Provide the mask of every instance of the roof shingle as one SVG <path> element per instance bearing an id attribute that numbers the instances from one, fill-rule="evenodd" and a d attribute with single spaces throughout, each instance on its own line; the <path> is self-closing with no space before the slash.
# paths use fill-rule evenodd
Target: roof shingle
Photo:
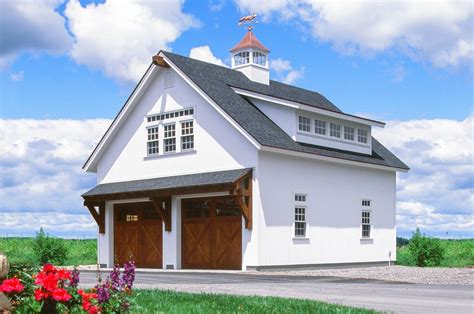
<path id="1" fill-rule="evenodd" d="M 265 146 L 347 160 L 372 164 L 406 170 L 410 168 L 374 138 L 372 136 L 372 147 L 373 151 L 371 155 L 360 154 L 347 151 L 339 150 L 296 142 L 285 132 L 246 98 L 237 94 L 231 87 L 234 87 L 266 95 L 300 103 L 330 111 L 342 113 L 343 112 L 323 96 L 318 93 L 271 80 L 269 85 L 254 82 L 250 80 L 241 72 L 224 67 L 200 61 L 168 52 L 163 52 L 166 56 L 218 105 L 261 145 Z"/>

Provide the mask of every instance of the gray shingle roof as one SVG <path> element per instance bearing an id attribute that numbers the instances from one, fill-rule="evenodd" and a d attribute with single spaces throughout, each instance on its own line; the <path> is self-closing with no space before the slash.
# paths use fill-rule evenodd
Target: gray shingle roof
<path id="1" fill-rule="evenodd" d="M 242 169 L 223 171 L 202 173 L 149 179 L 121 182 L 100 184 L 82 195 L 85 198 L 93 196 L 124 193 L 160 190 L 182 188 L 187 188 L 196 186 L 200 186 L 224 184 L 229 184 L 233 183 L 238 179 L 248 173 L 251 170 L 247 168 L 246 169 Z"/>
<path id="2" fill-rule="evenodd" d="M 237 94 L 231 87 L 243 89 L 266 95 L 301 103 L 327 110 L 343 113 L 339 109 L 323 96 L 317 93 L 274 81 L 270 81 L 269 85 L 253 82 L 240 72 L 224 67 L 196 60 L 168 52 L 162 52 L 217 104 L 261 145 L 265 146 L 347 160 L 409 170 L 407 166 L 392 153 L 374 138 L 372 136 L 372 155 L 361 154 L 319 146 L 305 144 L 296 142 L 285 132 L 246 98 Z"/>

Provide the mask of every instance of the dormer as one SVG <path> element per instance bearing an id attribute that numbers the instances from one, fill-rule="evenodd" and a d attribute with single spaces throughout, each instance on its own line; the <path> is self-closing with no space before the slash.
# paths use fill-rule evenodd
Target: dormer
<path id="1" fill-rule="evenodd" d="M 269 51 L 256 37 L 253 33 L 250 27 L 247 32 L 240 42 L 233 48 L 229 51 L 232 53 L 231 64 L 232 69 L 242 72 L 245 75 L 252 81 L 268 85 L 270 80 L 269 75 L 269 66 L 268 55 Z"/>

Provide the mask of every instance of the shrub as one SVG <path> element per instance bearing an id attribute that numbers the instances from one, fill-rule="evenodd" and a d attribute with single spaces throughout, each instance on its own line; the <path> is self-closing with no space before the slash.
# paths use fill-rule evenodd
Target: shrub
<path id="1" fill-rule="evenodd" d="M 50 236 L 44 232 L 43 228 L 40 228 L 39 232 L 36 233 L 36 237 L 34 241 L 33 248 L 36 258 L 40 265 L 48 263 L 63 265 L 68 255 L 68 251 L 62 239 L 54 238 Z"/>
<path id="2" fill-rule="evenodd" d="M 427 237 L 420 232 L 419 228 L 417 228 L 409 242 L 408 248 L 414 260 L 416 265 L 420 267 L 431 266 L 438 266 L 443 258 L 444 251 L 440 244 L 439 240 Z"/>

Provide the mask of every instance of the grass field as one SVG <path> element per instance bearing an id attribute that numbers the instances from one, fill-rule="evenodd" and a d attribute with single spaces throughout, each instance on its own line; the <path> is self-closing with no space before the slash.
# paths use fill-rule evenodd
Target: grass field
<path id="1" fill-rule="evenodd" d="M 474 266 L 474 239 L 458 240 L 444 240 L 438 239 L 441 245 L 444 249 L 444 257 L 439 266 L 442 267 L 461 267 Z M 415 266 L 415 262 L 411 256 L 407 245 L 397 248 L 397 265 Z"/>
<path id="2" fill-rule="evenodd" d="M 3 251 L 7 256 L 11 264 L 32 265 L 36 264 L 36 258 L 33 249 L 33 244 L 34 238 L 4 238 L 0 237 L 0 251 Z M 82 240 L 60 239 L 64 241 L 68 250 L 68 258 L 67 258 L 64 266 L 74 265 L 95 264 L 97 260 L 97 248 L 95 239 Z"/>
<path id="3" fill-rule="evenodd" d="M 272 297 L 240 296 L 205 294 L 196 294 L 157 290 L 135 290 L 137 294 L 136 303 L 138 307 L 134 309 L 133 313 L 379 313 L 374 311 L 313 301 Z"/>
<path id="4" fill-rule="evenodd" d="M 474 239 L 460 240 L 440 240 L 441 244 L 445 251 L 444 258 L 440 266 L 447 267 L 459 267 L 474 266 Z M 31 265 L 36 260 L 32 248 L 34 238 L 4 238 L 0 237 L 0 250 L 6 253 L 11 263 L 16 264 L 26 264 Z M 80 240 L 63 239 L 65 242 L 69 252 L 65 265 L 76 265 L 95 264 L 97 259 L 96 239 Z M 413 266 L 415 261 L 411 258 L 407 245 L 397 248 L 397 264 L 402 265 Z"/>

